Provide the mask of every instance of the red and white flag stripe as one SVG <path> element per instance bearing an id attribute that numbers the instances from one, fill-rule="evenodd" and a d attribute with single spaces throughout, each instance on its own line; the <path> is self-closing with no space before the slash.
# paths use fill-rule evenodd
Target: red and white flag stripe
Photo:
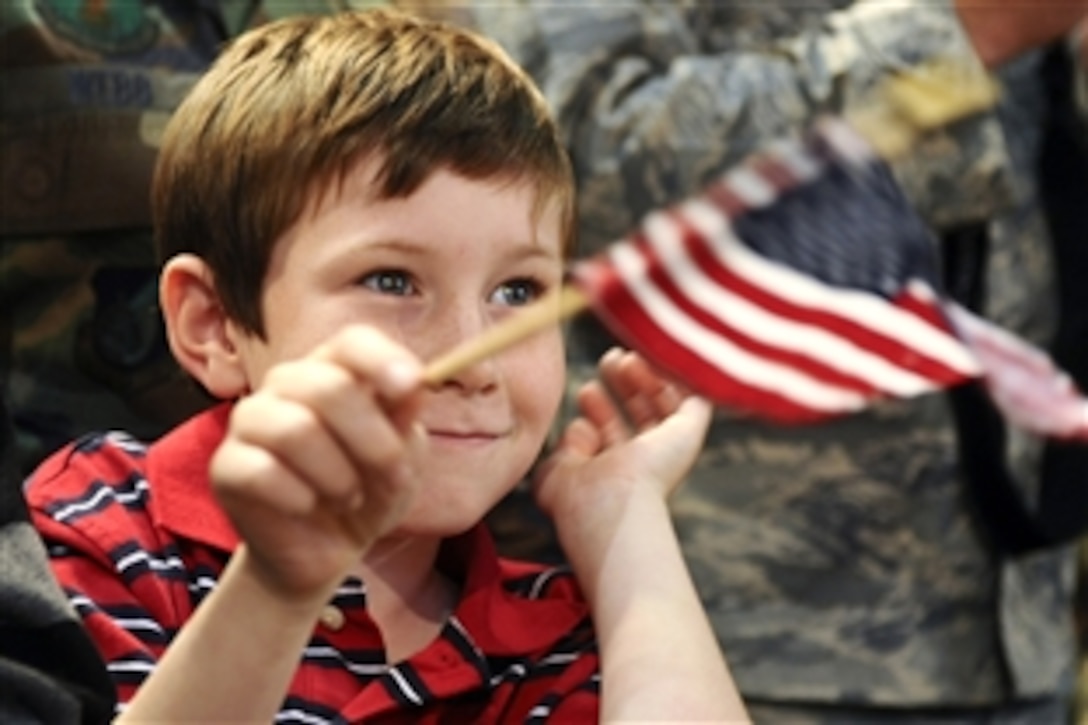
<path id="1" fill-rule="evenodd" d="M 724 218 L 700 202 L 691 202 L 679 210 L 691 230 L 706 226 L 716 215 L 719 234 L 694 239 L 676 219 L 662 213 L 648 218 L 638 239 L 609 248 L 605 265 L 589 264 L 578 269 L 581 284 L 591 286 L 596 313 L 623 342 L 648 354 L 655 363 L 717 402 L 737 406 L 783 421 L 801 422 L 863 409 L 875 397 L 917 395 L 978 374 L 978 366 L 953 333 L 936 325 L 927 311 L 937 297 L 923 282 L 911 283 L 904 292 L 902 307 L 870 292 L 829 288 L 804 274 L 759 257 L 729 235 Z M 691 252 L 703 243 L 712 254 Z"/>
<path id="2" fill-rule="evenodd" d="M 977 316 L 956 304 L 948 304 L 947 309 L 955 326 L 984 368 L 983 378 L 991 399 L 1009 422 L 1035 434 L 1059 439 L 1088 441 L 1088 402 L 1069 375 L 1059 369 L 1046 353 L 988 321 Z"/>
<path id="3" fill-rule="evenodd" d="M 782 193 L 800 184 L 819 180 L 824 164 L 797 145 L 780 144 L 746 166 L 731 171 L 701 197 L 647 217 L 634 235 L 575 267 L 575 278 L 592 302 L 596 313 L 618 338 L 714 401 L 784 422 L 804 422 L 860 410 L 875 398 L 911 396 L 938 389 L 981 373 L 977 363 L 945 319 L 936 292 L 922 279 L 903 280 L 901 291 L 892 299 L 862 289 L 829 285 L 801 271 L 758 254 L 734 234 L 730 219 L 775 203 Z M 863 158 L 859 147 L 845 150 L 849 158 Z"/>
<path id="4" fill-rule="evenodd" d="M 728 173 L 698 197 L 645 218 L 634 234 L 575 266 L 573 278 L 615 337 L 714 402 L 780 422 L 811 422 L 863 409 L 877 398 L 913 396 L 949 387 L 971 378 L 982 378 L 998 408 L 1013 424 L 1040 435 L 1088 442 L 1088 402 L 1070 378 L 1042 351 L 940 297 L 932 269 L 917 259 L 930 253 L 924 227 L 911 226 L 912 211 L 876 186 L 868 187 L 867 167 L 876 160 L 864 142 L 840 122 L 819 126 L 815 143 L 781 142 Z M 758 210 L 771 215 L 799 215 L 788 224 L 744 223 L 747 239 L 737 231 L 746 215 Z M 856 194 L 852 211 L 857 229 L 842 230 L 837 206 L 843 195 Z M 801 205 L 775 204 L 804 185 L 809 195 Z M 825 182 L 832 165 L 858 183 Z M 871 244 L 904 245 L 887 247 L 873 257 Z M 839 266 L 829 274 L 827 260 Z"/>

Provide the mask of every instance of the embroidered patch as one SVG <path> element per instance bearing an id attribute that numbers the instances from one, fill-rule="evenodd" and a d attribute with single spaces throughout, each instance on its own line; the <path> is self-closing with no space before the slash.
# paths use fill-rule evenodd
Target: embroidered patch
<path id="1" fill-rule="evenodd" d="M 144 2 L 132 0 L 35 0 L 35 6 L 43 21 L 54 33 L 85 48 L 109 55 L 137 53 L 153 45 L 158 38 L 159 28 L 146 11 Z"/>

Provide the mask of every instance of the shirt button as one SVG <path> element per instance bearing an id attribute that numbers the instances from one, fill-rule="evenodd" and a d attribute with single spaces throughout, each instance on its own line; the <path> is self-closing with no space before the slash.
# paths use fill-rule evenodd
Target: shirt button
<path id="1" fill-rule="evenodd" d="M 323 609 L 319 619 L 322 625 L 331 630 L 336 631 L 340 630 L 343 626 L 345 622 L 345 616 L 341 610 L 335 606 L 331 605 L 327 605 Z"/>

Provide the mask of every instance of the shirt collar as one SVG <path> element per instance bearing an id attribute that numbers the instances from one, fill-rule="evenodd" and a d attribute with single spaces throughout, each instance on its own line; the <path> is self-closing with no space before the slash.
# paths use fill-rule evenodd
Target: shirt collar
<path id="1" fill-rule="evenodd" d="M 492 537 L 482 522 L 466 533 L 445 542 L 439 560 L 439 567 L 462 582 L 462 594 L 454 614 L 472 635 L 476 645 L 486 654 L 500 656 L 520 656 L 551 647 L 563 637 L 571 633 L 579 622 L 588 615 L 588 607 L 572 582 L 564 587 L 566 596 L 545 596 L 535 598 L 507 589 L 505 582 L 524 577 L 547 577 L 549 569 L 545 566 L 502 559 L 497 556 Z"/>
<path id="2" fill-rule="evenodd" d="M 199 414 L 179 426 L 151 446 L 148 456 L 148 478 L 152 483 L 150 514 L 156 524 L 177 535 L 230 553 L 238 545 L 239 536 L 218 503 L 211 488 L 209 468 L 212 455 L 225 436 L 232 403 L 223 403 Z"/>

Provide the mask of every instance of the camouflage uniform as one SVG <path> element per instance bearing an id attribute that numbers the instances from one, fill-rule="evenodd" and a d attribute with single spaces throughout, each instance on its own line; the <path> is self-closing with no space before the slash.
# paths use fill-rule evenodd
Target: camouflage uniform
<path id="1" fill-rule="evenodd" d="M 50 450 L 91 429 L 117 426 L 151 438 L 207 402 L 201 392 L 180 374 L 165 345 L 157 304 L 157 267 L 150 235 L 148 192 L 157 136 L 169 113 L 226 39 L 250 24 L 281 14 L 328 11 L 341 5 L 330 0 L 230 0 L 198 2 L 194 0 L 6 0 L 0 7 L 0 300 L 5 334 L 0 337 L 0 373 L 6 372 L 6 392 L 16 426 L 20 468 L 25 472 Z"/>
<path id="2" fill-rule="evenodd" d="M 1066 695 L 1071 685 L 1074 641 L 1069 611 L 1074 575 L 1072 551 L 1051 549 L 1016 557 L 999 555 L 975 515 L 958 471 L 957 437 L 945 395 L 893 403 L 827 425 L 800 429 L 775 428 L 719 414 L 697 468 L 673 501 L 676 524 L 696 581 L 742 692 L 752 702 L 902 708 L 916 714 L 951 708 L 983 708 Z M 856 107 L 877 79 L 935 56 L 974 57 L 948 2 L 656 2 L 573 5 L 525 0 L 519 4 L 480 3 L 464 10 L 464 20 L 502 42 L 536 77 L 559 116 L 571 149 L 580 185 L 580 245 L 590 253 L 625 233 L 642 213 L 690 193 L 767 139 L 793 132 L 816 113 Z M 1053 333 L 1052 264 L 1032 178 L 1041 101 L 1033 84 L 1032 58 L 1007 69 L 1007 95 L 999 113 L 982 115 L 922 142 L 895 170 L 922 213 L 941 231 L 977 224 L 989 227 L 983 312 L 999 324 L 1041 344 Z M 1036 492 L 1040 441 L 1013 432 L 1003 455 L 1031 501 Z M 597 327 L 581 321 L 573 327 L 572 362 L 577 380 L 608 339 Z M 492 517 L 499 534 L 516 535 L 522 502 Z M 1052 700 L 1043 712 L 1054 719 L 1062 708 Z"/>

